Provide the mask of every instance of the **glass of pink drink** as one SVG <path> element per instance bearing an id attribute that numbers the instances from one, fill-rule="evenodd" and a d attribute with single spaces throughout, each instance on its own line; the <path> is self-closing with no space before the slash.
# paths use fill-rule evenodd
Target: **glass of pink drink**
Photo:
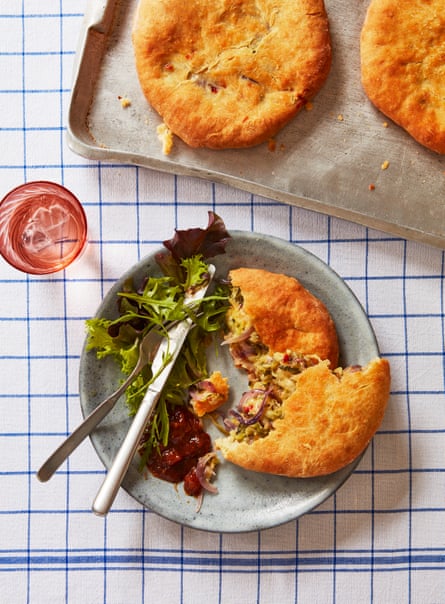
<path id="1" fill-rule="evenodd" d="M 7 262 L 19 270 L 32 274 L 46 274 L 62 270 L 81 254 L 87 240 L 87 223 L 85 213 L 81 204 L 73 194 L 61 185 L 45 181 L 36 181 L 23 184 L 9 192 L 0 203 L 0 253 Z"/>

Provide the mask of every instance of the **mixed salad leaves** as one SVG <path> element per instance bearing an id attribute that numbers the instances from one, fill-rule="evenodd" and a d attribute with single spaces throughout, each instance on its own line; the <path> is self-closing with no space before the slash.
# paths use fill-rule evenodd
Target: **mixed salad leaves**
<path id="1" fill-rule="evenodd" d="M 216 283 L 212 293 L 204 297 L 197 312 L 184 304 L 185 293 L 204 284 L 208 276 L 207 259 L 223 253 L 230 237 L 221 218 L 210 211 L 207 229 L 196 228 L 185 230 L 176 230 L 173 238 L 164 242 L 166 250 L 156 254 L 156 261 L 162 272 L 162 276 L 147 276 L 142 284 L 134 284 L 130 278 L 119 293 L 117 303 L 118 317 L 114 319 L 93 318 L 86 321 L 87 333 L 87 350 L 95 350 L 98 359 L 110 356 L 115 359 L 124 375 L 129 375 L 137 362 L 140 340 L 151 330 L 155 330 L 168 337 L 168 326 L 173 322 L 180 321 L 189 316 L 193 319 L 194 325 L 172 370 L 143 439 L 141 454 L 141 469 L 145 467 L 152 453 L 167 444 L 169 436 L 169 408 L 186 403 L 189 388 L 208 377 L 206 349 L 215 334 L 222 329 L 228 305 L 229 288 L 223 283 Z M 153 377 L 149 363 L 133 381 L 125 393 L 130 415 L 135 414 Z"/>

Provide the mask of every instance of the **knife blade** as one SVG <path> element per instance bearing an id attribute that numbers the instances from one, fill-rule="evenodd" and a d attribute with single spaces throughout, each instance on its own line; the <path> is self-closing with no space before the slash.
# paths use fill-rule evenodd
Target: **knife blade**
<path id="1" fill-rule="evenodd" d="M 161 343 L 152 364 L 152 375 L 155 376 L 152 382 L 149 386 L 127 434 L 97 494 L 92 506 L 93 512 L 100 516 L 106 516 L 115 498 L 126 473 L 136 452 L 146 426 L 153 412 L 168 378 L 190 330 L 194 324 L 191 318 L 187 317 L 170 330 L 167 337 Z M 203 287 L 191 293 L 186 294 L 184 304 L 191 307 L 197 307 L 206 293 L 215 273 L 214 265 L 208 265 L 209 279 Z"/>

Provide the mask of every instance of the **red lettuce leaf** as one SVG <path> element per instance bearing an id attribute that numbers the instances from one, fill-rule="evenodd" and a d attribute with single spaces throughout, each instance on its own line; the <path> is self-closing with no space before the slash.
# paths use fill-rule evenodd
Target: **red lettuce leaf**
<path id="1" fill-rule="evenodd" d="M 209 211 L 209 218 L 207 228 L 192 228 L 185 230 L 175 230 L 175 234 L 173 238 L 162 242 L 168 251 L 166 252 L 161 252 L 156 255 L 156 260 L 164 274 L 171 276 L 182 281 L 183 274 L 183 270 L 180 264 L 183 259 L 197 255 L 201 255 L 204 259 L 211 258 L 217 255 L 225 253 L 225 248 L 230 236 L 226 229 L 224 222 L 215 212 Z"/>

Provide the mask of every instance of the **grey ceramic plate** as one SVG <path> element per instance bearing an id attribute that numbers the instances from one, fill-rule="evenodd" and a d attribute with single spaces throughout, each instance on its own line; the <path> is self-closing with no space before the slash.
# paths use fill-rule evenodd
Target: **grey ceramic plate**
<path id="1" fill-rule="evenodd" d="M 222 532 L 241 532 L 269 528 L 294 519 L 312 510 L 337 490 L 350 475 L 358 463 L 358 459 L 347 467 L 329 476 L 310 479 L 295 479 L 249 472 L 225 462 L 220 463 L 217 470 L 218 495 L 206 494 L 200 511 L 196 513 L 196 500 L 185 495 L 182 486 L 177 487 L 152 477 L 142 477 L 134 460 L 123 483 L 123 488 L 140 503 L 156 513 L 173 521 L 202 530 Z M 366 315 L 357 299 L 341 278 L 317 257 L 297 246 L 276 238 L 244 232 L 233 232 L 225 254 L 212 260 L 217 268 L 217 276 L 225 277 L 230 269 L 242 266 L 261 268 L 294 276 L 306 287 L 326 304 L 336 324 L 339 336 L 341 365 L 364 364 L 379 354 L 375 336 Z M 91 412 L 100 401 L 117 387 L 121 375 L 115 363 L 110 359 L 98 361 L 94 353 L 83 350 L 80 368 L 80 394 L 82 410 L 85 415 Z M 120 402 L 90 437 L 104 466 L 109 467 L 129 427 L 130 422 L 124 402 Z M 127 277 L 134 277 L 136 284 L 147 274 L 160 275 L 153 254 L 143 259 L 116 282 L 99 307 L 97 316 L 116 317 L 116 295 Z M 215 358 L 209 358 L 210 367 L 217 366 L 230 379 L 231 397 L 228 406 L 236 403 L 247 384 L 244 376 L 233 367 L 225 346 Z M 210 424 L 207 429 L 213 437 L 221 434 Z"/>

